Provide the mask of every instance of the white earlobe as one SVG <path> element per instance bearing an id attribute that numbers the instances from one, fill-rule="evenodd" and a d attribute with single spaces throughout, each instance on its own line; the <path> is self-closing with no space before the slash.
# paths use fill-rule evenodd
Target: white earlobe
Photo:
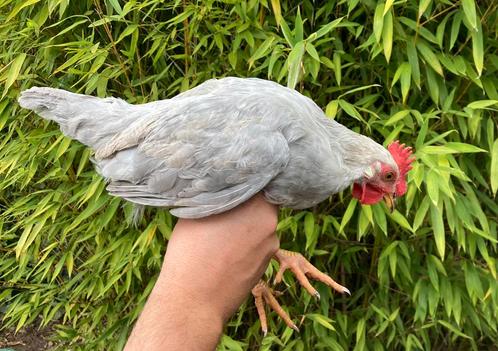
<path id="1" fill-rule="evenodd" d="M 364 171 L 363 176 L 364 178 L 369 179 L 373 177 L 374 173 L 373 167 L 369 167 Z"/>

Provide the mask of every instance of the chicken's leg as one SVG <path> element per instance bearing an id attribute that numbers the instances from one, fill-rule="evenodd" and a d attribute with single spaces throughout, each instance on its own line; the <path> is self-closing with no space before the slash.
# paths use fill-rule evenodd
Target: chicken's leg
<path id="1" fill-rule="evenodd" d="M 292 271 L 302 286 L 312 295 L 319 299 L 320 297 L 318 292 L 309 282 L 308 277 L 323 282 L 335 290 L 341 293 L 346 293 L 350 295 L 349 289 L 337 283 L 329 276 L 319 270 L 306 260 L 302 254 L 295 252 L 279 249 L 274 257 L 279 261 L 280 265 L 279 271 L 277 273 L 274 280 L 274 285 L 281 282 L 284 273 L 288 268 Z"/>
<path id="2" fill-rule="evenodd" d="M 275 291 L 267 285 L 266 281 L 260 280 L 256 286 L 251 291 L 255 299 L 255 305 L 256 305 L 261 324 L 261 328 L 265 336 L 266 336 L 268 330 L 267 325 L 267 321 L 265 309 L 265 304 L 268 304 L 284 321 L 289 327 L 299 332 L 298 327 L 292 321 L 286 312 L 285 312 L 276 299 L 275 296 L 282 293 Z"/>
<path id="3" fill-rule="evenodd" d="M 300 283 L 309 293 L 319 299 L 320 295 L 316 289 L 309 282 L 308 277 L 323 282 L 337 291 L 341 293 L 346 293 L 350 295 L 349 289 L 337 283 L 329 276 L 319 270 L 306 260 L 302 254 L 295 252 L 279 249 L 274 257 L 280 263 L 280 267 L 274 279 L 274 285 L 281 282 L 284 273 L 288 268 L 293 272 Z M 298 327 L 292 321 L 286 312 L 282 308 L 274 296 L 279 293 L 271 289 L 262 279 L 252 290 L 252 293 L 255 299 L 255 303 L 261 323 L 261 328 L 264 334 L 267 335 L 267 322 L 265 308 L 265 303 L 269 305 L 284 321 L 292 329 L 299 331 Z"/>

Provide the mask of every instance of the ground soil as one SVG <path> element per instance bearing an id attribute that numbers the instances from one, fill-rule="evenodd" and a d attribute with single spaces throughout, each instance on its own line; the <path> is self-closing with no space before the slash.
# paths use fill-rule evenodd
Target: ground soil
<path id="1" fill-rule="evenodd" d="M 32 326 L 29 326 L 22 328 L 16 333 L 14 327 L 3 330 L 0 330 L 0 350 L 5 349 L 19 351 L 46 351 L 50 350 L 54 347 L 54 343 L 49 340 L 50 335 L 52 332 L 52 328 L 48 327 L 42 329 Z"/>

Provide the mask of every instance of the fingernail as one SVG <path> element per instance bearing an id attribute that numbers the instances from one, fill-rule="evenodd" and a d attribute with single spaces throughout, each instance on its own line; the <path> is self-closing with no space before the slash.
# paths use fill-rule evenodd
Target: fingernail
<path id="1" fill-rule="evenodd" d="M 315 291 L 314 295 L 317 300 L 320 300 L 321 298 L 321 297 L 318 291 Z"/>
<path id="2" fill-rule="evenodd" d="M 267 332 L 267 330 L 263 330 L 263 337 L 266 337 L 267 335 L 268 330 Z"/>
<path id="3" fill-rule="evenodd" d="M 345 287 L 343 287 L 343 293 L 347 293 L 350 297 L 351 295 L 351 294 L 350 290 Z"/>
<path id="4" fill-rule="evenodd" d="M 298 327 L 296 326 L 298 325 L 293 324 L 291 327 L 292 329 L 299 333 L 300 331 Z"/>

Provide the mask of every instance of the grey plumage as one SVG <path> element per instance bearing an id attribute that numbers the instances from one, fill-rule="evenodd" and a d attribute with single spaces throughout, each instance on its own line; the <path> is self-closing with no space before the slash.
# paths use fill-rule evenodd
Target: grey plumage
<path id="1" fill-rule="evenodd" d="M 360 179 L 371 164 L 378 160 L 398 168 L 388 151 L 370 139 L 353 132 L 336 122 L 328 119 L 313 101 L 297 92 L 270 81 L 252 78 L 226 78 L 210 80 L 171 99 L 140 105 L 132 105 L 114 97 L 104 99 L 72 93 L 57 89 L 35 87 L 23 92 L 19 100 L 20 105 L 58 123 L 63 133 L 95 149 L 95 163 L 98 172 L 109 180 L 108 192 L 138 204 L 172 208 L 171 213 L 182 218 L 198 218 L 229 210 L 261 191 L 270 202 L 284 206 L 298 209 L 312 206 Z"/>

